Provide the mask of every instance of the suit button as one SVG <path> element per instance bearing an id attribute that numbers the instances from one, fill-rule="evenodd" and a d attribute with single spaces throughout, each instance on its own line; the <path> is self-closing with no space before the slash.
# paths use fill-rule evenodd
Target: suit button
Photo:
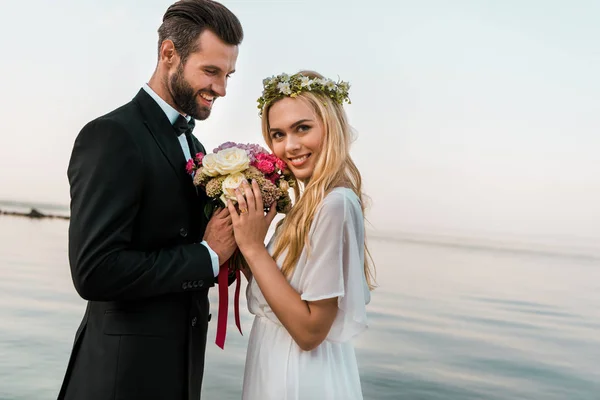
<path id="1" fill-rule="evenodd" d="M 191 326 L 194 327 L 197 325 L 197 317 L 193 317 L 191 321 Z"/>
<path id="2" fill-rule="evenodd" d="M 204 282 L 201 280 L 200 280 L 196 283 L 198 283 L 198 287 L 203 287 Z"/>
<path id="3" fill-rule="evenodd" d="M 184 282 L 182 285 L 182 289 L 185 290 L 188 288 L 187 282 Z"/>
<path id="4" fill-rule="evenodd" d="M 181 228 L 179 232 L 181 237 L 187 237 L 188 233 L 188 232 L 185 228 Z"/>
<path id="5" fill-rule="evenodd" d="M 193 281 L 193 282 L 192 284 L 193 288 L 197 288 L 199 287 L 198 282 L 199 281 Z"/>

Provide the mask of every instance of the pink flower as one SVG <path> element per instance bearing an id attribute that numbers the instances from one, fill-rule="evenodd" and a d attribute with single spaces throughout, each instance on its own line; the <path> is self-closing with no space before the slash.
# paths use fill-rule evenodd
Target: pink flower
<path id="1" fill-rule="evenodd" d="M 263 161 L 267 161 L 272 164 L 274 164 L 274 167 L 281 171 L 285 170 L 286 166 L 285 162 L 273 154 L 267 153 L 261 153 L 256 155 L 257 162 Z"/>
<path id="2" fill-rule="evenodd" d="M 199 166 L 203 165 L 202 164 L 202 161 L 204 157 L 204 153 L 200 152 L 198 152 L 195 157 L 195 159 Z"/>
<path id="3" fill-rule="evenodd" d="M 189 159 L 187 162 L 186 167 L 185 166 L 187 174 L 192 174 L 195 170 L 195 164 L 193 159 Z"/>
<path id="4" fill-rule="evenodd" d="M 277 168 L 281 171 L 284 171 L 286 167 L 286 165 L 284 161 L 278 158 L 277 157 L 276 164 Z"/>
<path id="5" fill-rule="evenodd" d="M 256 155 L 256 159 L 259 161 L 263 160 L 271 162 L 274 162 L 272 155 L 267 153 L 260 153 Z"/>
<path id="6" fill-rule="evenodd" d="M 266 178 L 274 184 L 276 185 L 278 180 L 280 179 L 280 175 L 276 173 L 272 173 L 272 174 L 266 176 Z"/>
<path id="7" fill-rule="evenodd" d="M 272 162 L 262 159 L 264 160 L 259 160 L 257 163 L 257 167 L 262 173 L 266 174 L 270 174 L 274 172 L 275 168 Z"/>

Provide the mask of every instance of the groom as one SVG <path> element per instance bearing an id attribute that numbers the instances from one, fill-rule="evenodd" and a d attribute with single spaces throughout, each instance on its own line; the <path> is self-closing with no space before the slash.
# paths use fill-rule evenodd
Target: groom
<path id="1" fill-rule="evenodd" d="M 75 141 L 68 169 L 71 192 L 71 219 L 69 231 L 69 256 L 73 281 L 77 292 L 89 302 L 77 334 L 58 399 L 73 400 L 143 399 L 187 400 L 200 398 L 209 312 L 208 289 L 213 286 L 221 264 L 231 257 L 236 247 L 229 212 L 223 209 L 207 222 L 203 212 L 207 199 L 203 192 L 197 191 L 185 169 L 186 160 L 205 149 L 192 134 L 194 121 L 208 118 L 216 98 L 225 96 L 228 77 L 234 72 L 243 32 L 240 22 L 226 7 L 211 0 L 181 0 L 169 7 L 160 26 L 158 64 L 152 77 L 129 103 L 86 124 Z"/>

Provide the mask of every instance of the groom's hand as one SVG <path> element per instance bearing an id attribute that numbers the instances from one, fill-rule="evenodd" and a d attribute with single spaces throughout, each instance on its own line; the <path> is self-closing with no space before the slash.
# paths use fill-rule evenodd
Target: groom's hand
<path id="1" fill-rule="evenodd" d="M 204 235 L 203 240 L 207 242 L 209 246 L 218 256 L 220 265 L 226 262 L 233 254 L 237 246 L 234 238 L 232 220 L 228 208 L 217 210 L 208 223 Z"/>

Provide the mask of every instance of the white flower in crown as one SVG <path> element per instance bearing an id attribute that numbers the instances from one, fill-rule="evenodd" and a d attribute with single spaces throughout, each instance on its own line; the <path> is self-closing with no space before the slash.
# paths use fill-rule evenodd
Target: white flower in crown
<path id="1" fill-rule="evenodd" d="M 347 103 L 350 104 L 348 93 L 350 86 L 347 82 L 340 81 L 336 82 L 330 79 L 324 78 L 313 78 L 305 76 L 299 73 L 290 76 L 284 73 L 279 75 L 270 77 L 263 80 L 263 93 L 257 100 L 258 103 L 259 115 L 262 115 L 263 110 L 270 104 L 284 96 L 296 97 L 305 91 L 320 92 L 329 97 L 339 104 Z"/>
<path id="2" fill-rule="evenodd" d="M 274 76 L 273 76 L 263 79 L 263 85 L 266 86 L 272 85 L 278 82 L 278 77 Z"/>
<path id="3" fill-rule="evenodd" d="M 278 83 L 277 87 L 282 94 L 286 95 L 290 95 L 291 93 L 290 84 L 287 82 L 281 82 L 279 83 Z"/>
<path id="4" fill-rule="evenodd" d="M 306 87 L 310 90 L 311 89 L 311 85 L 313 82 L 314 81 L 309 78 L 311 77 L 303 76 L 301 79 L 301 87 Z"/>

